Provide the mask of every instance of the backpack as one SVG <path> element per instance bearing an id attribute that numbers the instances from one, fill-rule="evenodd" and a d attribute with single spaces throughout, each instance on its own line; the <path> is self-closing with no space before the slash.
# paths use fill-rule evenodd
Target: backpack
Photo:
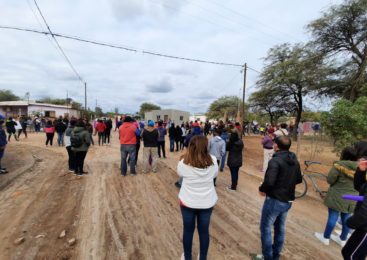
<path id="1" fill-rule="evenodd" d="M 71 134 L 70 139 L 71 147 L 78 148 L 82 146 L 83 142 L 83 141 L 80 135 L 75 134 Z"/>

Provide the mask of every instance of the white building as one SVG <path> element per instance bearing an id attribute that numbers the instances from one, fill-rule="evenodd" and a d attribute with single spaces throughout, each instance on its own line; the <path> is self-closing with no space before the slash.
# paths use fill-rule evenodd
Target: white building
<path id="1" fill-rule="evenodd" d="M 170 121 L 176 124 L 180 124 L 189 121 L 190 114 L 189 112 L 172 109 L 167 109 L 165 110 L 154 110 L 145 113 L 145 121 L 152 120 L 156 122 L 157 121 L 162 120 L 162 121 L 167 123 Z"/>
<path id="2" fill-rule="evenodd" d="M 189 120 L 193 122 L 196 121 L 205 123 L 207 120 L 207 116 L 204 114 L 195 114 L 189 117 L 191 118 Z"/>
<path id="3" fill-rule="evenodd" d="M 80 113 L 77 109 L 72 109 L 71 106 L 59 105 L 50 104 L 42 103 L 37 103 L 33 101 L 5 101 L 0 103 L 0 114 L 6 117 L 15 117 L 24 115 L 28 116 L 32 116 L 36 115 L 56 118 L 60 116 L 67 117 L 65 116 L 72 117 L 80 117 Z"/>

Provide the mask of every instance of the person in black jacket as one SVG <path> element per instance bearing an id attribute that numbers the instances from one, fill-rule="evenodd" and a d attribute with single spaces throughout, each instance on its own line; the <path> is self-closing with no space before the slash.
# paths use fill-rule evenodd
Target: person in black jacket
<path id="1" fill-rule="evenodd" d="M 8 135 L 8 142 L 9 142 L 12 135 L 14 135 L 15 140 L 18 141 L 20 140 L 17 138 L 15 126 L 17 125 L 15 121 L 14 121 L 12 117 L 8 117 L 10 118 L 6 121 L 6 127 Z"/>
<path id="2" fill-rule="evenodd" d="M 179 151 L 180 149 L 180 141 L 181 143 L 183 133 L 181 128 L 180 125 L 177 125 L 175 129 L 175 139 L 176 147 L 176 151 Z"/>
<path id="3" fill-rule="evenodd" d="M 237 131 L 232 131 L 231 135 L 230 136 L 229 141 L 226 147 L 226 149 L 229 153 L 228 154 L 227 164 L 230 169 L 231 177 L 231 186 L 227 188 L 231 190 L 236 190 L 238 181 L 238 176 L 239 170 L 243 163 L 242 152 L 244 145 L 242 141 L 239 137 Z"/>
<path id="4" fill-rule="evenodd" d="M 175 125 L 173 122 L 169 128 L 169 132 L 170 148 L 170 152 L 174 152 L 174 145 L 176 137 L 176 134 Z"/>
<path id="5" fill-rule="evenodd" d="M 64 135 L 67 128 L 67 126 L 63 121 L 61 117 L 57 120 L 57 121 L 55 125 L 55 130 L 57 133 L 58 137 L 57 142 L 59 146 L 64 146 Z"/>
<path id="6" fill-rule="evenodd" d="M 276 152 L 273 157 L 269 162 L 263 183 L 259 188 L 259 194 L 266 197 L 262 210 L 260 228 L 261 234 L 262 250 L 263 256 L 265 260 L 276 260 L 280 258 L 280 254 L 285 240 L 285 223 L 288 210 L 291 208 L 292 202 L 295 198 L 295 186 L 302 182 L 302 177 L 300 165 L 295 154 L 289 151 L 291 144 L 291 139 L 286 136 L 282 136 L 275 139 L 275 143 L 274 147 Z M 274 224 L 274 243 L 272 240 L 272 227 Z"/>
<path id="7" fill-rule="evenodd" d="M 367 163 L 367 142 L 358 142 L 355 146 L 357 153 L 360 158 L 358 168 L 354 176 L 354 188 L 358 191 L 361 196 L 365 196 L 363 202 L 358 202 L 354 211 L 354 215 L 347 220 L 347 225 L 351 228 L 355 230 L 345 245 L 342 250 L 342 254 L 344 259 L 366 259 L 367 255 L 367 183 L 366 179 Z"/>
<path id="8" fill-rule="evenodd" d="M 143 173 L 148 173 L 149 171 L 149 162 L 151 158 L 152 171 L 155 173 L 157 172 L 157 165 L 158 155 L 157 151 L 159 134 L 158 130 L 154 128 L 154 121 L 148 120 L 148 124 L 141 134 L 141 138 L 142 138 L 144 144 L 143 153 Z"/>

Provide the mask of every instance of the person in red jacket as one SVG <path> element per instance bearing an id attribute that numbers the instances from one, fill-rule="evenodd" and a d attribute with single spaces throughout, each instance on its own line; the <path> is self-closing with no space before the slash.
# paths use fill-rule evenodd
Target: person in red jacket
<path id="1" fill-rule="evenodd" d="M 48 144 L 53 145 L 53 140 L 55 131 L 55 127 L 52 122 L 52 121 L 48 120 L 44 129 L 44 131 L 46 134 L 46 146 L 48 146 Z"/>
<path id="2" fill-rule="evenodd" d="M 137 128 L 133 121 L 133 120 L 130 116 L 126 116 L 124 120 L 124 122 L 119 128 L 120 152 L 121 150 L 121 174 L 122 176 L 126 176 L 127 170 L 127 158 L 129 155 L 130 161 L 130 172 L 132 176 L 136 175 L 135 167 L 136 155 L 136 132 Z"/>
<path id="3" fill-rule="evenodd" d="M 98 120 L 95 128 L 97 133 L 98 133 L 98 144 L 101 145 L 101 140 L 102 142 L 102 147 L 105 142 L 105 134 L 106 126 L 102 120 Z"/>

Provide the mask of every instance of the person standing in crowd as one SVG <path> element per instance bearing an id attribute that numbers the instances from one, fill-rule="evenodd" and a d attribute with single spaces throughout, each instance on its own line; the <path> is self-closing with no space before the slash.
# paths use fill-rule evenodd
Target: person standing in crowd
<path id="1" fill-rule="evenodd" d="M 227 164 L 230 170 L 231 176 L 231 186 L 227 188 L 230 190 L 235 190 L 237 189 L 239 170 L 243 163 L 242 151 L 243 151 L 244 146 L 243 141 L 239 138 L 239 134 L 237 130 L 233 129 L 230 135 L 230 137 L 226 149 L 228 151 L 228 155 Z"/>
<path id="2" fill-rule="evenodd" d="M 106 126 L 103 121 L 99 119 L 97 122 L 97 123 L 95 128 L 98 135 L 98 142 L 99 146 L 100 146 L 102 142 L 102 147 L 105 142 L 105 138 L 104 135 L 106 128 Z"/>
<path id="3" fill-rule="evenodd" d="M 209 135 L 211 127 L 211 123 L 210 125 L 209 121 L 206 121 L 204 127 L 204 135 L 207 136 Z"/>
<path id="4" fill-rule="evenodd" d="M 90 140 L 92 145 L 94 146 L 93 133 L 93 126 L 88 119 L 85 119 L 84 122 L 85 122 L 85 126 L 90 135 Z"/>
<path id="5" fill-rule="evenodd" d="M 134 120 L 133 120 L 135 124 L 136 128 L 136 153 L 135 166 L 137 166 L 139 152 L 141 144 L 141 134 L 142 132 L 140 128 L 138 123 Z M 128 161 L 129 163 L 131 162 L 129 161 Z M 129 159 L 130 161 L 130 156 Z"/>
<path id="6" fill-rule="evenodd" d="M 64 136 L 67 126 L 63 121 L 61 117 L 57 120 L 57 121 L 55 125 L 55 129 L 58 136 L 58 137 L 57 141 L 59 146 L 64 146 Z"/>
<path id="7" fill-rule="evenodd" d="M 182 136 L 180 142 L 180 150 L 183 150 L 184 149 L 184 145 L 187 133 L 187 128 L 186 130 L 185 126 L 183 122 L 181 125 Z"/>
<path id="8" fill-rule="evenodd" d="M 175 139 L 176 147 L 176 151 L 179 151 L 180 147 L 180 143 L 182 139 L 182 133 L 183 135 L 181 127 L 178 124 L 175 129 Z"/>
<path id="9" fill-rule="evenodd" d="M 268 163 L 272 157 L 274 153 L 274 147 L 273 149 L 274 143 L 273 144 L 274 135 L 273 137 L 274 130 L 272 129 L 268 129 L 267 133 L 262 139 L 261 143 L 263 147 L 263 152 L 264 156 L 263 161 L 263 166 L 262 171 L 265 173 L 267 169 L 268 165 Z"/>
<path id="10" fill-rule="evenodd" d="M 113 123 L 111 119 L 112 118 L 108 118 L 105 123 L 106 127 L 105 132 L 105 138 L 106 142 L 105 140 L 106 145 L 110 145 L 110 143 L 111 131 L 113 127 Z"/>
<path id="11" fill-rule="evenodd" d="M 27 128 L 28 122 L 26 121 L 28 121 L 26 117 L 24 116 L 22 116 L 20 121 L 21 127 L 21 128 L 18 132 L 18 139 L 19 139 L 22 132 L 24 133 L 26 139 L 27 137 Z"/>
<path id="12" fill-rule="evenodd" d="M 225 141 L 226 147 L 229 140 L 229 135 L 226 129 L 226 128 L 221 129 L 221 130 L 218 128 L 219 131 L 221 131 L 221 136 L 220 134 L 221 138 Z M 223 156 L 221 160 L 220 169 L 221 173 L 224 169 L 227 155 L 227 152 L 223 155 Z M 225 150 L 227 151 L 227 149 Z"/>
<path id="13" fill-rule="evenodd" d="M 174 152 L 174 145 L 176 137 L 175 123 L 171 123 L 171 126 L 169 128 L 169 132 L 170 148 L 170 152 Z"/>
<path id="14" fill-rule="evenodd" d="M 179 162 L 177 168 L 178 175 L 183 178 L 182 186 L 179 193 L 179 198 L 183 222 L 183 246 L 184 252 L 181 257 L 182 260 L 192 259 L 192 244 L 196 223 L 198 229 L 200 244 L 200 254 L 199 258 L 203 260 L 207 259 L 210 239 L 209 232 L 209 227 L 211 215 L 214 207 L 218 199 L 214 186 L 214 178 L 216 178 L 218 173 L 218 166 L 215 157 L 209 154 L 208 147 L 208 139 L 204 136 L 194 136 L 191 140 L 188 149 Z"/>
<path id="15" fill-rule="evenodd" d="M 193 131 L 192 130 L 193 135 L 201 135 L 201 129 L 200 125 L 197 121 L 196 119 L 195 121 L 192 125 Z"/>
<path id="16" fill-rule="evenodd" d="M 84 163 L 90 144 L 91 144 L 90 135 L 85 126 L 85 124 L 82 119 L 79 119 L 76 124 L 76 125 L 72 131 L 70 138 L 71 146 L 72 146 L 72 150 L 75 154 L 75 175 L 80 176 L 84 175 L 82 174 L 86 174 L 89 172 L 84 171 Z"/>
<path id="17" fill-rule="evenodd" d="M 5 131 L 3 128 L 4 126 L 4 119 L 6 119 L 2 116 L 0 116 L 0 174 L 5 174 L 9 172 L 2 166 L 2 159 L 4 155 L 7 143 L 7 139 Z"/>
<path id="18" fill-rule="evenodd" d="M 39 118 L 40 117 L 35 117 L 34 122 L 33 120 L 35 131 L 36 133 L 40 132 L 41 128 L 41 122 Z"/>
<path id="19" fill-rule="evenodd" d="M 163 158 L 166 158 L 165 147 L 165 136 L 167 135 L 167 131 L 165 127 L 163 127 L 163 123 L 164 122 L 160 121 L 158 123 L 158 129 L 157 129 L 159 134 L 158 143 L 158 155 L 160 159 L 161 157 L 161 149 L 162 151 Z"/>
<path id="20" fill-rule="evenodd" d="M 366 177 L 367 167 L 367 142 L 363 141 L 359 141 L 355 146 L 357 152 L 358 162 L 358 167 L 355 173 L 354 178 L 354 188 L 359 191 L 359 195 L 364 197 L 363 202 L 357 202 L 354 213 L 347 221 L 347 225 L 355 231 L 353 233 L 345 245 L 342 250 L 342 254 L 345 260 L 350 259 L 366 259 L 367 255 L 367 181 Z"/>
<path id="21" fill-rule="evenodd" d="M 20 134 L 22 130 L 22 128 L 19 117 L 17 119 L 13 119 L 13 120 L 15 123 L 15 131 L 16 129 L 15 137 L 17 137 L 19 141 L 19 137 L 18 137 Z"/>
<path id="22" fill-rule="evenodd" d="M 154 121 L 150 120 L 149 119 L 147 127 L 143 130 L 141 136 L 143 140 L 144 145 L 143 154 L 143 173 L 148 173 L 149 163 L 151 157 L 151 159 L 152 170 L 155 174 L 157 171 L 157 150 L 159 134 L 158 130 L 154 128 Z"/>
<path id="23" fill-rule="evenodd" d="M 16 122 L 14 121 L 12 117 L 8 117 L 10 118 L 6 121 L 6 127 L 8 135 L 8 142 L 9 142 L 12 135 L 14 135 L 15 140 L 18 141 L 18 139 L 16 134 L 16 130 L 15 125 L 16 127 Z"/>
<path id="24" fill-rule="evenodd" d="M 216 157 L 216 161 L 219 168 L 220 162 L 220 161 L 226 152 L 226 145 L 223 139 L 221 139 L 219 130 L 215 130 L 213 134 L 213 136 L 208 143 L 208 150 L 210 154 Z M 214 186 L 216 186 L 216 177 L 214 180 Z"/>
<path id="25" fill-rule="evenodd" d="M 344 247 L 349 233 L 349 229 L 346 223 L 351 213 L 353 213 L 355 206 L 355 202 L 342 199 L 342 195 L 349 194 L 357 195 L 358 193 L 354 188 L 353 182 L 354 174 L 357 168 L 357 157 L 355 149 L 351 147 L 348 147 L 342 150 L 340 161 L 334 163 L 327 177 L 327 182 L 331 185 L 326 196 L 324 203 L 328 208 L 328 218 L 324 233 L 315 233 L 316 238 L 321 241 L 325 245 L 329 245 L 330 238 L 342 247 Z M 339 216 L 340 216 L 342 223 L 342 232 L 340 237 L 333 235 L 332 233 Z"/>
<path id="26" fill-rule="evenodd" d="M 287 124 L 283 123 L 281 125 L 280 123 L 280 128 L 274 132 L 274 136 L 276 137 L 285 136 L 289 136 L 289 133 L 287 129 Z"/>
<path id="27" fill-rule="evenodd" d="M 120 126 L 119 131 L 120 148 L 121 154 L 121 174 L 122 176 L 126 176 L 127 172 L 127 158 L 129 155 L 130 161 L 130 172 L 132 176 L 136 175 L 135 167 L 136 163 L 136 130 L 137 128 L 133 122 L 133 120 L 130 116 L 126 116 L 124 120 L 124 123 Z"/>
<path id="28" fill-rule="evenodd" d="M 53 145 L 53 141 L 55 130 L 55 128 L 51 120 L 48 120 L 44 128 L 44 132 L 46 133 L 46 145 L 47 147 L 49 143 L 51 147 Z"/>
<path id="29" fill-rule="evenodd" d="M 286 136 L 282 136 L 275 139 L 275 150 L 276 152 L 270 161 L 262 184 L 259 188 L 259 192 L 261 196 L 266 196 L 262 209 L 260 225 L 263 260 L 279 259 L 285 239 L 285 225 L 287 214 L 295 198 L 295 186 L 302 182 L 302 175 L 299 163 L 295 154 L 289 151 L 291 144 L 291 139 Z M 262 256 L 256 255 L 252 259 L 262 259 Z M 274 242 L 272 236 L 272 227 L 274 224 Z"/>
<path id="30" fill-rule="evenodd" d="M 64 139 L 65 146 L 68 154 L 68 160 L 69 172 L 75 172 L 76 167 L 75 164 L 75 154 L 73 150 L 72 151 L 71 140 L 71 135 L 75 126 L 77 122 L 76 120 L 70 120 L 70 123 L 68 128 L 66 129 Z"/>

